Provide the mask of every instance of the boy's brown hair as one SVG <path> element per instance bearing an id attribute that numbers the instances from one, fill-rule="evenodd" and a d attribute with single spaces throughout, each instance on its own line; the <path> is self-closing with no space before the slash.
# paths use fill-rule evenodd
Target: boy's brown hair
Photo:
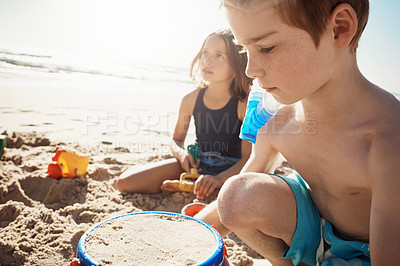
<path id="1" fill-rule="evenodd" d="M 350 5 L 355 11 L 357 15 L 358 23 L 357 31 L 350 44 L 350 50 L 352 53 L 356 52 L 361 35 L 367 24 L 369 13 L 369 0 L 221 0 L 222 6 L 230 6 L 244 10 L 250 11 L 256 11 L 258 6 L 266 2 L 270 2 L 270 6 L 274 6 L 279 12 L 284 21 L 289 25 L 307 31 L 313 39 L 317 48 L 319 45 L 320 39 L 326 28 L 326 24 L 329 17 L 332 12 L 339 4 L 346 3 Z"/>
<path id="2" fill-rule="evenodd" d="M 277 6 L 277 8 L 280 12 L 283 19 L 287 24 L 307 31 L 313 39 L 317 48 L 319 44 L 321 35 L 325 32 L 327 20 L 332 12 L 339 4 L 346 3 L 350 5 L 356 11 L 358 22 L 358 28 L 350 44 L 350 51 L 354 53 L 356 51 L 360 37 L 366 26 L 369 14 L 369 0 L 286 0 Z"/>
<path id="3" fill-rule="evenodd" d="M 202 45 L 200 50 L 194 58 L 191 65 L 190 72 L 190 77 L 196 84 L 200 88 L 207 88 L 207 82 L 202 79 L 201 70 L 201 56 L 207 39 L 213 36 L 217 36 L 221 38 L 224 42 L 226 47 L 228 61 L 234 72 L 234 77 L 230 87 L 230 92 L 233 97 L 242 100 L 246 99 L 248 95 L 252 81 L 253 80 L 245 75 L 245 71 L 247 62 L 247 57 L 246 53 L 241 53 L 242 47 L 235 44 L 233 35 L 231 31 L 227 29 L 222 29 L 214 32 L 209 35 L 205 40 Z"/>

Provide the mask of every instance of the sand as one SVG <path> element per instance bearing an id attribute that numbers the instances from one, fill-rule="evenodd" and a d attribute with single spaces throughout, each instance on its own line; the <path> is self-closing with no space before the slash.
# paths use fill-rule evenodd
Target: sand
<path id="1" fill-rule="evenodd" d="M 191 202 L 198 201 L 192 193 L 180 192 L 165 195 L 161 193 L 156 194 L 120 193 L 113 186 L 115 180 L 128 166 L 139 165 L 172 157 L 167 153 L 155 155 L 151 153 L 132 153 L 127 149 L 119 146 L 105 145 L 103 149 L 97 146 L 81 145 L 76 142 L 62 142 L 47 138 L 45 134 L 33 131 L 29 132 L 9 132 L 5 131 L 0 133 L 7 136 L 7 151 L 0 163 L 0 251 L 1 265 L 29 265 L 48 264 L 67 265 L 76 257 L 77 245 L 81 235 L 94 224 L 115 216 L 134 212 L 149 211 L 164 211 L 180 213 L 182 207 Z M 87 174 L 81 177 L 55 180 L 47 176 L 47 167 L 59 146 L 65 146 L 77 149 L 89 155 L 90 161 Z M 259 260 L 260 256 L 238 239 L 236 235 L 232 234 L 224 239 L 230 261 L 234 265 L 250 265 L 256 262 L 260 265 L 268 265 L 267 260 Z M 208 203 L 216 198 L 210 197 L 202 202 Z"/>
<path id="2" fill-rule="evenodd" d="M 174 215 L 169 215 L 162 213 L 144 213 L 137 215 L 126 215 L 111 219 L 97 226 L 87 234 L 86 242 L 82 247 L 86 248 L 86 254 L 102 265 L 196 265 L 209 259 L 216 251 L 218 240 L 208 228 L 199 222 Z"/>

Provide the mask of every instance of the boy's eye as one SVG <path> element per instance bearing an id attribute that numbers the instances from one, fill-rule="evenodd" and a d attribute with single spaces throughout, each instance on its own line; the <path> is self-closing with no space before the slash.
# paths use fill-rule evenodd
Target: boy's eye
<path id="1" fill-rule="evenodd" d="M 260 52 L 263 53 L 270 53 L 275 47 L 276 46 L 273 46 L 265 48 L 260 48 Z"/>

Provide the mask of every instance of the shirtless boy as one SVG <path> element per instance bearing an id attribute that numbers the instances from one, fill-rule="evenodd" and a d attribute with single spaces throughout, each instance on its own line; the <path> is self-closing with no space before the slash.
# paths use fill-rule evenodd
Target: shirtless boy
<path id="1" fill-rule="evenodd" d="M 259 132 L 250 158 L 239 175 L 229 179 L 221 189 L 217 201 L 204 209 L 197 217 L 217 226 L 223 236 L 233 231 L 244 241 L 275 265 L 309 264 L 314 266 L 323 260 L 325 266 L 345 260 L 351 263 L 362 260 L 367 265 L 400 265 L 400 103 L 394 96 L 368 81 L 359 71 L 356 58 L 357 43 L 367 22 L 369 6 L 368 0 L 321 0 L 317 1 L 301 0 L 222 0 L 222 7 L 237 41 L 246 48 L 248 57 L 247 76 L 258 79 L 261 86 L 281 103 L 288 105 L 301 101 L 301 112 L 292 106 L 284 106 Z M 287 177 L 262 174 L 266 168 L 271 172 L 280 152 L 300 174 Z M 319 248 L 324 247 L 321 237 L 325 239 L 324 256 Z"/>

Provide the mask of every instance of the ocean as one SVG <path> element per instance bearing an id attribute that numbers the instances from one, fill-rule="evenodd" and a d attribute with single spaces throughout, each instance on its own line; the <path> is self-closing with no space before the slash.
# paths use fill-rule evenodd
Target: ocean
<path id="1" fill-rule="evenodd" d="M 155 149 L 162 147 L 169 152 L 169 145 L 176 121 L 181 98 L 193 89 L 193 84 L 189 77 L 189 69 L 159 65 L 135 64 L 102 58 L 87 58 L 74 55 L 63 55 L 28 53 L 24 53 L 0 49 L 0 134 L 6 130 L 9 134 L 14 131 L 29 132 L 34 131 L 41 132 L 58 141 L 69 141 L 78 139 L 86 144 L 101 143 L 116 146 L 143 146 L 145 150 L 151 145 Z M 134 139 L 139 139 L 147 145 L 129 143 Z M 154 139 L 161 140 L 164 142 L 155 144 Z M 194 136 L 190 130 L 189 138 Z"/>

